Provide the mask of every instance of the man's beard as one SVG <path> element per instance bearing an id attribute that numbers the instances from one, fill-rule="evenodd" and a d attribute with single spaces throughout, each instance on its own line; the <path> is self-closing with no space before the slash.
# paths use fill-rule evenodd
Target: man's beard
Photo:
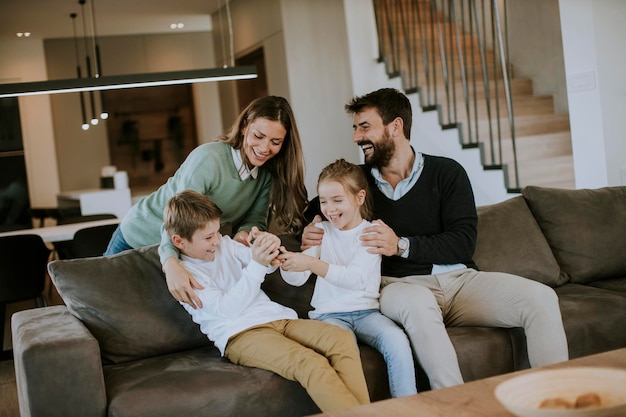
<path id="1" fill-rule="evenodd" d="M 382 135 L 382 140 L 375 144 L 370 141 L 363 141 L 358 143 L 359 145 L 370 144 L 373 146 L 373 150 L 371 154 L 365 157 L 365 164 L 375 167 L 379 169 L 386 167 L 393 156 L 395 149 L 395 144 L 386 130 Z"/>

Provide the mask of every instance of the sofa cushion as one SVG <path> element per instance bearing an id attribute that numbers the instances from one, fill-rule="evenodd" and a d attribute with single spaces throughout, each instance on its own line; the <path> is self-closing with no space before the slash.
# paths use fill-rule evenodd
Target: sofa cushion
<path id="1" fill-rule="evenodd" d="M 203 416 L 283 416 L 292 417 L 320 413 L 318 409 L 301 386 L 297 383 L 285 379 L 271 372 L 256 368 L 236 365 L 221 357 L 218 351 L 213 349 L 196 349 L 175 354 L 145 359 L 129 364 L 108 365 L 103 369 L 109 401 L 108 408 L 109 415 L 157 417 L 178 416 L 198 417 Z"/>
<path id="2" fill-rule="evenodd" d="M 571 359 L 611 350 L 626 347 L 626 342 L 626 297 L 616 292 L 587 285 L 569 283 L 555 289 L 558 296 Z"/>
<path id="3" fill-rule="evenodd" d="M 566 278 L 559 275 L 560 269 L 544 236 L 522 196 L 518 196 L 493 205 L 478 207 L 478 235 L 475 253 L 473 258 L 480 270 L 488 271 L 505 272 L 529 278 L 554 287 L 564 283 Z"/>
<path id="4" fill-rule="evenodd" d="M 622 277 L 613 279 L 607 279 L 590 283 L 588 285 L 593 287 L 600 288 L 611 291 L 615 292 L 625 297 L 626 297 L 626 276 Z"/>
<path id="5" fill-rule="evenodd" d="M 624 251 L 626 244 L 626 186 L 575 190 L 557 189 L 528 186 L 521 191 L 550 245 L 563 273 L 574 283 L 583 283 L 610 278 L 615 278 L 626 275 L 626 258 Z"/>
<path id="6" fill-rule="evenodd" d="M 108 401 L 108 416 L 161 417 L 174 416 L 196 417 L 217 416 L 294 417 L 315 414 L 321 412 L 300 384 L 263 369 L 236 365 L 221 357 L 218 351 L 212 348 L 201 348 L 163 356 L 143 359 L 132 363 L 107 365 L 103 369 Z M 377 351 L 367 346 L 362 346 L 361 353 L 364 371 L 371 400 L 376 401 L 389 398 L 389 393 L 384 359 Z"/>
<path id="7" fill-rule="evenodd" d="M 54 261 L 49 264 L 50 276 L 69 311 L 81 320 L 99 342 L 102 356 L 107 361 L 118 363 L 170 353 L 212 344 L 201 332 L 184 309 L 169 293 L 161 267 L 156 246 L 130 250 L 113 256 Z"/>

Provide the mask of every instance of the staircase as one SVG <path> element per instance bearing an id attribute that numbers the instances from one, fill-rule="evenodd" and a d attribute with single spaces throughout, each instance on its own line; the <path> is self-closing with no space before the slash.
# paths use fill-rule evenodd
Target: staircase
<path id="1" fill-rule="evenodd" d="M 526 185 L 562 188 L 575 188 L 569 119 L 568 114 L 555 114 L 553 97 L 534 95 L 532 79 L 515 78 L 515 68 L 509 64 L 506 34 L 506 1 L 502 2 L 504 10 L 498 8 L 498 3 L 472 0 L 373 0 L 378 38 L 379 60 L 384 63 L 388 77 L 400 77 L 402 87 L 406 93 L 418 93 L 419 104 L 424 111 L 437 111 L 442 130 L 457 129 L 461 146 L 465 149 L 479 148 L 483 170 L 502 170 L 507 193 L 517 193 Z"/>

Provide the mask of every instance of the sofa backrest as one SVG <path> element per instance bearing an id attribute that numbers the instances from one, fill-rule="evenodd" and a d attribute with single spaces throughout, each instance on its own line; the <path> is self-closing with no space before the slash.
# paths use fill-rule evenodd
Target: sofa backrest
<path id="1" fill-rule="evenodd" d="M 161 268 L 156 245 L 124 252 L 114 256 L 52 261 L 48 266 L 51 278 L 68 309 L 73 315 L 80 319 L 99 342 L 102 356 L 105 361 L 118 363 L 200 347 L 212 345 L 184 309 L 169 293 Z"/>
<path id="2" fill-rule="evenodd" d="M 158 245 L 131 250 L 109 257 L 99 257 L 52 261 L 48 267 L 51 278 L 69 311 L 81 320 L 98 341 L 103 359 L 108 362 L 119 363 L 191 349 L 212 344 L 185 310 L 171 295 L 167 287 L 158 257 Z M 267 277 L 262 287 L 271 299 L 296 310 L 301 318 L 306 318 L 310 308 L 310 301 L 315 281 L 314 276 L 304 286 L 294 287 L 285 283 L 277 271 Z M 280 235 L 282 243 L 289 250 L 294 251 L 299 249 L 299 242 L 293 235 Z"/>
<path id="3" fill-rule="evenodd" d="M 570 282 L 583 284 L 595 281 L 626 276 L 626 186 L 570 190 L 528 186 L 523 189 L 522 193 L 548 242 L 563 273 Z"/>
<path id="4" fill-rule="evenodd" d="M 550 286 L 555 287 L 563 284 L 567 281 L 567 277 L 560 273 L 560 268 L 554 256 L 548 243 L 527 204 L 522 196 L 517 196 L 508 200 L 495 204 L 477 208 L 478 218 L 478 228 L 476 248 L 473 259 L 479 269 L 486 271 L 506 272 L 538 281 Z"/>

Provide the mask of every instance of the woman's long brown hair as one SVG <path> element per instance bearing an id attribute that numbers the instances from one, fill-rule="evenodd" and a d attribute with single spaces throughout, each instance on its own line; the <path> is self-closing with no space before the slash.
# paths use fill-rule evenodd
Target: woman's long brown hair
<path id="1" fill-rule="evenodd" d="M 255 99 L 244 109 L 227 132 L 217 138 L 217 140 L 230 144 L 233 148 L 241 150 L 242 160 L 247 164 L 247 159 L 243 150 L 243 133 L 248 125 L 258 118 L 263 118 L 281 123 L 287 132 L 279 153 L 264 164 L 263 168 L 269 170 L 272 176 L 272 183 L 269 201 L 269 210 L 270 216 L 268 224 L 272 224 L 282 233 L 297 233 L 303 228 L 303 213 L 306 207 L 308 199 L 304 181 L 304 168 L 303 155 L 300 137 L 292 110 L 286 98 L 275 96 L 266 96 Z"/>

